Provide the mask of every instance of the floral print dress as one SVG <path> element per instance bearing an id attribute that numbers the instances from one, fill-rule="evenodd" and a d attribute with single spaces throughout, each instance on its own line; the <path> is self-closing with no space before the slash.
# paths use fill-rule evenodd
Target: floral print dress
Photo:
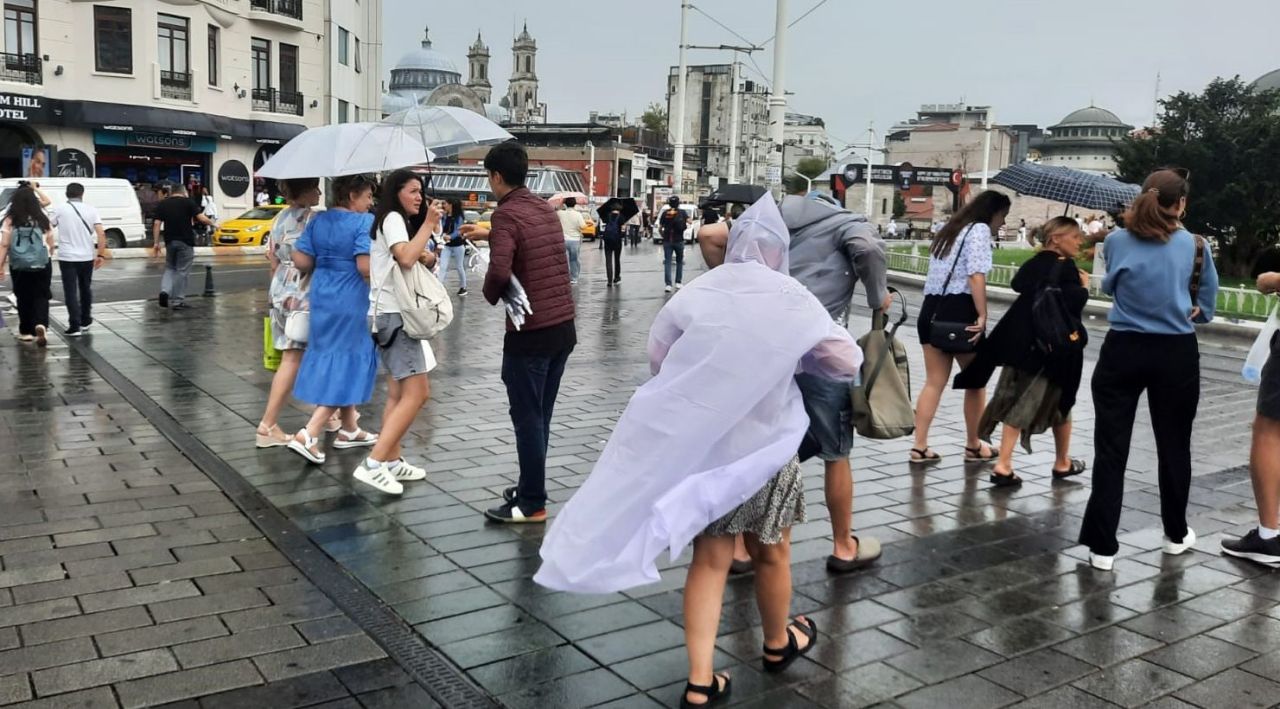
<path id="1" fill-rule="evenodd" d="M 285 322 L 289 313 L 309 310 L 308 294 L 306 290 L 307 283 L 292 261 L 294 245 L 301 235 L 314 212 L 310 207 L 288 207 L 280 212 L 272 223 L 269 245 L 279 262 L 270 284 L 269 295 L 271 304 L 270 315 L 274 345 L 281 350 L 305 350 L 305 343 L 294 342 L 285 336 Z"/>

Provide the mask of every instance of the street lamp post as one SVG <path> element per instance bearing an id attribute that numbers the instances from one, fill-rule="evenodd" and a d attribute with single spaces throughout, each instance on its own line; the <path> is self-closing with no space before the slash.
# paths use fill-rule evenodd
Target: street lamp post
<path id="1" fill-rule="evenodd" d="M 872 152 L 874 148 L 874 126 L 871 122 L 868 129 L 867 158 L 867 165 L 865 173 L 865 191 L 864 216 L 870 221 L 872 218 L 873 205 L 872 168 L 873 164 L 872 159 Z"/>
<path id="2" fill-rule="evenodd" d="M 780 184 L 782 172 L 782 152 L 785 135 L 785 114 L 787 102 L 785 90 L 785 73 L 787 26 L 787 14 L 788 0 L 776 0 L 775 32 L 773 65 L 773 85 L 769 103 L 770 107 L 769 116 L 769 136 L 771 141 L 768 164 L 769 168 L 769 178 Z"/>
<path id="3" fill-rule="evenodd" d="M 595 147 L 593 141 L 587 141 L 586 146 L 589 152 L 589 184 L 587 189 L 588 197 L 588 208 L 593 210 L 594 206 L 596 177 L 595 179 Z"/>
<path id="4" fill-rule="evenodd" d="M 988 187 L 988 175 L 990 164 L 991 137 L 993 124 L 993 109 L 989 105 L 986 109 L 986 118 L 984 136 L 982 179 L 981 180 L 981 188 L 984 192 Z"/>
<path id="5" fill-rule="evenodd" d="M 675 195 L 683 194 L 683 175 L 685 128 L 685 96 L 687 84 L 687 65 L 686 56 L 687 34 L 687 20 L 690 3 L 685 0 L 681 0 L 680 44 L 679 49 L 679 61 L 674 118 L 675 128 L 673 139 L 673 170 L 675 174 Z"/>

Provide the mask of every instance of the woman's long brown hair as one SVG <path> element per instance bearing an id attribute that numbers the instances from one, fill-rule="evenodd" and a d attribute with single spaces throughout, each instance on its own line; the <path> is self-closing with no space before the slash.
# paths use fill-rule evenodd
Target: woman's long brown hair
<path id="1" fill-rule="evenodd" d="M 944 227 L 933 238 L 930 249 L 932 255 L 941 259 L 948 256 L 955 241 L 962 229 L 973 223 L 990 224 L 997 213 L 1010 210 L 1011 202 L 1009 197 L 995 190 L 988 190 L 983 192 L 953 215 Z"/>
<path id="2" fill-rule="evenodd" d="M 1166 168 L 1151 173 L 1143 183 L 1141 193 L 1130 206 L 1124 217 L 1124 224 L 1127 231 L 1137 237 L 1146 240 L 1166 242 L 1181 227 L 1180 222 L 1181 215 L 1176 212 L 1181 199 L 1189 195 L 1189 184 L 1186 171 Z"/>

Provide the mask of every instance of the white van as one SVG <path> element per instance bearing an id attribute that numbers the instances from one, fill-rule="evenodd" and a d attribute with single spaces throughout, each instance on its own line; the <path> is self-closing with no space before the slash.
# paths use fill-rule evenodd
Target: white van
<path id="1" fill-rule="evenodd" d="M 55 204 L 66 202 L 66 186 L 75 181 L 85 186 L 84 202 L 96 208 L 102 220 L 109 248 L 122 248 L 128 246 L 149 246 L 152 238 L 147 234 L 140 205 L 135 191 L 129 180 L 114 178 L 85 178 L 52 177 L 36 179 L 42 192 Z M 8 205 L 22 178 L 0 179 L 0 212 L 7 211 Z"/>

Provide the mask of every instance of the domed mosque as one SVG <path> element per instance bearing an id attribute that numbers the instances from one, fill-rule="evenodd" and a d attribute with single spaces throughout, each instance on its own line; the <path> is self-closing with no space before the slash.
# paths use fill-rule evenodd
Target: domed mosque
<path id="1" fill-rule="evenodd" d="M 1115 143 L 1132 131 L 1134 126 L 1127 124 L 1111 111 L 1091 105 L 1068 114 L 1058 123 L 1048 128 L 1049 135 L 1038 145 L 1042 164 L 1064 166 L 1092 172 L 1114 174 L 1116 168 L 1115 157 Z"/>
<path id="2" fill-rule="evenodd" d="M 1280 69 L 1276 69 L 1256 79 L 1251 85 L 1256 91 L 1280 90 Z"/>
<path id="3" fill-rule="evenodd" d="M 403 55 L 392 70 L 389 90 L 382 98 L 382 112 L 384 116 L 419 105 L 461 107 L 480 114 L 499 124 L 545 121 L 545 107 L 537 104 L 537 77 L 534 68 L 536 44 L 528 32 L 527 23 L 522 34 L 516 38 L 513 48 L 516 69 L 512 77 L 512 89 L 518 82 L 520 90 L 512 93 L 517 99 L 513 111 L 512 98 L 504 97 L 499 104 L 492 103 L 492 87 L 489 74 L 490 53 L 479 32 L 468 52 L 469 76 L 465 85 L 457 65 L 447 56 L 433 47 L 427 27 L 420 46 Z"/>

